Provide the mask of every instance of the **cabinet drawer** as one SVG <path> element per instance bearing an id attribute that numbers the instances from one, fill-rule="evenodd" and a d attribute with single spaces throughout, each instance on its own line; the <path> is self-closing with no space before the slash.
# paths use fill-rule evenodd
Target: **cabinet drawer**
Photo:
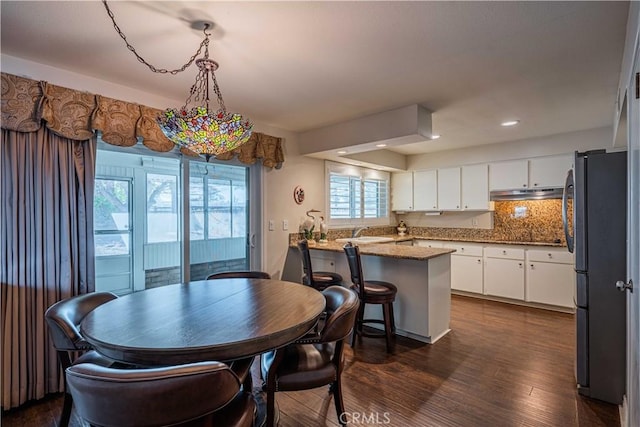
<path id="1" fill-rule="evenodd" d="M 428 247 L 433 248 L 443 248 L 443 242 L 441 241 L 423 240 L 417 239 L 415 240 L 414 241 L 414 246 Z"/>
<path id="2" fill-rule="evenodd" d="M 566 249 L 559 250 L 554 248 L 554 249 L 543 250 L 539 249 L 531 249 L 527 250 L 527 257 L 528 261 L 537 262 L 546 262 L 566 264 L 574 264 L 573 254 L 569 253 Z"/>
<path id="3" fill-rule="evenodd" d="M 484 247 L 484 256 L 486 257 L 497 258 L 508 259 L 525 260 L 525 250 L 520 248 L 504 247 Z"/>
<path id="4" fill-rule="evenodd" d="M 454 249 L 457 251 L 451 255 L 462 255 L 478 257 L 483 257 L 483 249 L 482 245 L 475 244 L 471 243 L 444 243 L 443 248 Z"/>

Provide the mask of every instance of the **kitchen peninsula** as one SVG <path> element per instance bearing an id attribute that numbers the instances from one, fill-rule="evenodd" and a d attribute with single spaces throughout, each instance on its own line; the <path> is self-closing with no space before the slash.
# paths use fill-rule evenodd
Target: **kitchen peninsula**
<path id="1" fill-rule="evenodd" d="M 365 279 L 387 281 L 397 286 L 398 290 L 394 310 L 397 334 L 428 343 L 433 343 L 449 332 L 450 315 L 451 275 L 450 270 L 452 249 L 397 245 L 392 242 L 379 244 L 363 244 L 360 248 Z M 344 243 L 332 241 L 327 244 L 310 248 L 314 270 L 334 271 L 342 275 L 346 285 L 350 284 L 350 272 L 343 249 Z M 293 242 L 289 249 L 282 279 L 299 282 L 302 275 L 300 253 Z M 367 305 L 364 317 L 382 319 L 382 312 L 380 306 Z"/>

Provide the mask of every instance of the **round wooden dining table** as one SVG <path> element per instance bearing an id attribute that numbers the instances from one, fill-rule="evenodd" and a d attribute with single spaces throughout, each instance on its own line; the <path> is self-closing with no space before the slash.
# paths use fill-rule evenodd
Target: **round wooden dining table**
<path id="1" fill-rule="evenodd" d="M 155 288 L 122 296 L 98 307 L 82 320 L 81 333 L 97 351 L 110 358 L 129 363 L 147 365 L 169 365 L 214 360 L 227 361 L 249 357 L 286 345 L 307 333 L 316 323 L 325 308 L 324 295 L 313 288 L 296 283 L 269 279 L 219 279 L 198 281 Z"/>

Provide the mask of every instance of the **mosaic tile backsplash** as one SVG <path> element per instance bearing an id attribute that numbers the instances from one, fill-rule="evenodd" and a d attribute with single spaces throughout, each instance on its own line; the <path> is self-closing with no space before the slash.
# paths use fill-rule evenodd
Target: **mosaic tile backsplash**
<path id="1" fill-rule="evenodd" d="M 453 239 L 471 239 L 520 242 L 557 243 L 566 244 L 562 221 L 562 201 L 558 199 L 551 200 L 509 201 L 495 202 L 494 221 L 494 229 L 463 228 L 413 227 L 409 225 L 407 234 L 436 239 L 440 238 Z M 363 231 L 362 235 L 382 235 L 397 234 L 395 227 L 372 227 Z M 338 230 L 329 230 L 328 236 L 330 240 L 351 236 L 351 229 L 342 229 Z M 572 218 L 571 207 L 569 204 L 569 218 Z"/>

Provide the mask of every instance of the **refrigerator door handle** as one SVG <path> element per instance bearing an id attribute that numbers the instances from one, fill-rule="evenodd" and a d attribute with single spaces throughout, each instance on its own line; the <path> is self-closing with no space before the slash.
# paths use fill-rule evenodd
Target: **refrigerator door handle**
<path id="1" fill-rule="evenodd" d="M 565 237 L 567 244 L 567 248 L 570 253 L 574 253 L 574 240 L 573 236 L 570 232 L 568 213 L 568 202 L 569 198 L 573 193 L 574 186 L 573 171 L 574 170 L 570 169 L 567 174 L 565 185 L 563 190 L 562 203 L 562 218 L 564 230 Z"/>

